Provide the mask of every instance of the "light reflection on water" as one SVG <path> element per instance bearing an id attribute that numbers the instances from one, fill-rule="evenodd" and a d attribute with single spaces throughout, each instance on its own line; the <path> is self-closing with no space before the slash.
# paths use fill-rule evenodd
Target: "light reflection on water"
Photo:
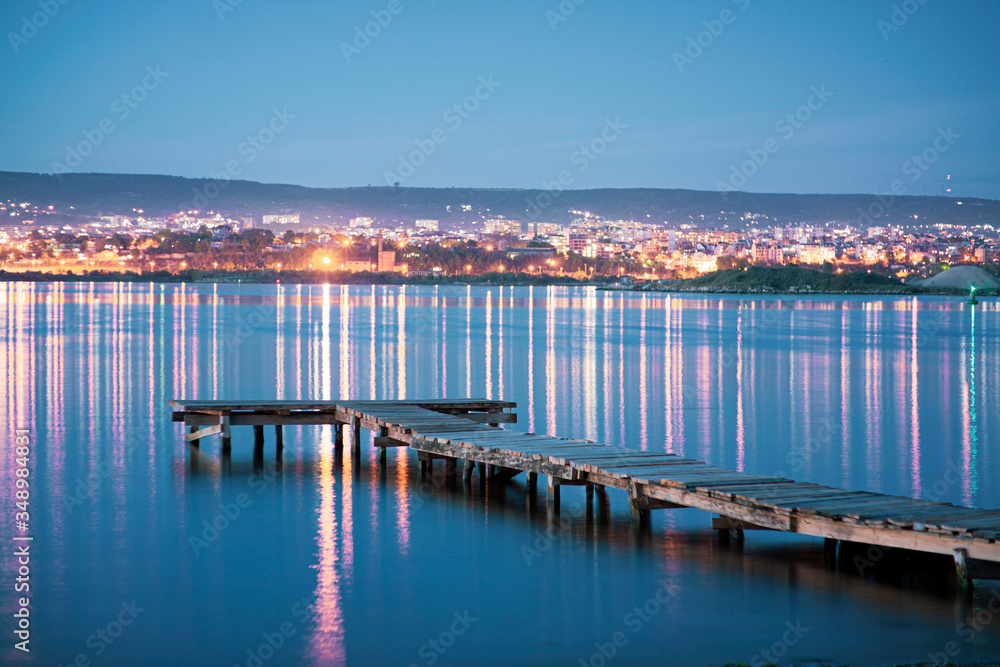
<path id="1" fill-rule="evenodd" d="M 562 524 L 527 506 L 519 483 L 484 494 L 419 486 L 412 453 L 394 449 L 383 477 L 368 446 L 359 461 L 335 457 L 332 427 L 289 428 L 281 469 L 255 473 L 245 432 L 236 428 L 232 461 L 220 462 L 216 441 L 188 451 L 165 402 L 173 397 L 322 399 L 480 396 L 518 401 L 519 429 L 698 457 L 720 466 L 823 483 L 1000 508 L 997 459 L 1000 375 L 996 302 L 970 308 L 957 299 L 761 298 L 599 292 L 586 288 L 391 287 L 5 283 L 0 290 L 0 363 L 7 371 L 0 407 L 9 424 L 30 427 L 34 444 L 33 528 L 38 540 L 36 599 L 51 601 L 37 610 L 38 664 L 72 660 L 121 602 L 141 598 L 147 613 L 107 654 L 168 665 L 193 654 L 219 664 L 245 663 L 247 650 L 290 618 L 296 632 L 282 649 L 280 664 L 427 663 L 417 650 L 448 627 L 453 612 L 468 609 L 481 620 L 441 658 L 443 663 L 578 661 L 621 626 L 627 609 L 646 600 L 662 577 L 672 577 L 684 592 L 655 622 L 657 631 L 635 635 L 622 655 L 626 662 L 659 662 L 666 646 L 677 664 L 749 661 L 784 623 L 804 614 L 818 628 L 794 650 L 843 662 L 922 660 L 952 639 L 960 619 L 949 597 L 824 570 L 816 542 L 780 535 L 750 534 L 746 554 L 733 554 L 712 541 L 704 512 L 660 511 L 651 537 L 633 536 L 620 498 L 612 497 L 611 513 L 589 522 L 578 489 L 566 489 Z M 252 500 L 237 520 L 196 555 L 189 539 L 242 492 Z M 1000 653 L 997 628 L 983 632 L 959 660 L 986 659 Z M 5 503 L 13 505 L 12 456 L 0 461 Z M 554 531 L 556 537 L 528 564 L 524 550 Z M 289 613 L 304 596 L 312 604 L 307 619 Z M 949 464 L 959 471 L 958 484 L 944 483 Z M 5 610 L 14 603 L 9 585 L 0 595 Z M 7 544 L 14 526 L 3 521 L 0 537 Z M 739 629 L 719 638 L 719 625 Z M 22 659 L 4 647 L 3 659 Z"/>

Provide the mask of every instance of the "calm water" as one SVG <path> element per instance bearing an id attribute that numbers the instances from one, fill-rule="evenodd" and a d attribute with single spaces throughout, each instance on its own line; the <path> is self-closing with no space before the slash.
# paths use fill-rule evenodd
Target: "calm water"
<path id="1" fill-rule="evenodd" d="M 924 660 L 956 641 L 958 662 L 1000 659 L 1000 616 L 977 632 L 965 625 L 945 570 L 891 580 L 823 568 L 822 541 L 783 534 L 749 533 L 743 554 L 719 544 L 710 530 L 710 515 L 694 510 L 657 511 L 651 536 L 632 534 L 624 495 L 611 490 L 611 514 L 587 516 L 580 488 L 566 488 L 560 517 L 527 507 L 520 478 L 503 490 L 419 485 L 414 454 L 395 449 L 382 476 L 367 444 L 360 462 L 334 459 L 331 427 L 287 428 L 282 466 L 276 470 L 270 429 L 263 470 L 254 470 L 251 429 L 236 428 L 231 462 L 222 464 L 216 437 L 188 450 L 166 404 L 170 398 L 281 399 L 481 397 L 517 400 L 520 423 L 508 427 L 696 457 L 731 469 L 986 507 L 1000 507 L 1000 310 L 992 300 L 973 310 L 956 299 L 749 298 L 603 293 L 584 288 L 429 288 L 312 286 L 15 284 L 0 285 L 0 366 L 6 371 L 0 406 L 9 433 L 1 468 L 4 638 L 0 661 L 12 664 L 176 665 L 413 664 L 602 664 L 601 648 L 616 655 L 609 663 L 703 665 L 731 662 L 824 660 L 868 664 Z M 32 439 L 31 658 L 12 648 L 15 427 L 28 427 Z M 983 587 L 976 601 L 986 619 L 996 588 Z"/>

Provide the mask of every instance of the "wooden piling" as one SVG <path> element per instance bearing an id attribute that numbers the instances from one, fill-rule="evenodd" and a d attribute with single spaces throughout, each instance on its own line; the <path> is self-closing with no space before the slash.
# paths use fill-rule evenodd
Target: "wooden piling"
<path id="1" fill-rule="evenodd" d="M 558 510 L 560 502 L 560 493 L 561 479 L 552 475 L 548 475 L 547 496 L 548 504 Z"/>
<path id="2" fill-rule="evenodd" d="M 383 467 L 387 465 L 387 447 L 383 446 L 378 448 L 379 450 L 379 457 L 378 459 L 379 465 Z M 389 432 L 387 427 L 381 427 L 379 430 L 379 437 L 388 437 Z"/>
<path id="3" fill-rule="evenodd" d="M 962 548 L 958 548 L 953 551 L 954 562 L 959 594 L 969 599 L 973 598 L 974 586 L 969 566 L 967 549 Z"/>
<path id="4" fill-rule="evenodd" d="M 352 454 L 360 454 L 361 430 L 361 422 L 357 417 L 353 417 L 351 421 L 352 435 L 352 441 L 351 445 L 352 449 Z"/>
<path id="5" fill-rule="evenodd" d="M 836 567 L 838 562 L 839 540 L 831 538 L 824 538 L 824 564 L 828 567 Z"/>
<path id="6" fill-rule="evenodd" d="M 283 427 L 279 424 L 275 426 L 276 453 L 280 453 L 283 449 Z"/>
<path id="7" fill-rule="evenodd" d="M 643 509 L 637 499 L 630 497 L 629 502 L 631 515 L 633 523 L 641 527 L 647 527 L 650 523 L 649 509 Z"/>
<path id="8" fill-rule="evenodd" d="M 467 484 L 471 482 L 474 466 L 474 461 L 470 459 L 465 459 L 463 466 L 463 483 Z"/>
<path id="9" fill-rule="evenodd" d="M 221 430 L 221 449 L 223 453 L 227 453 L 231 451 L 230 415 L 227 413 L 223 413 L 220 418 Z"/>
<path id="10" fill-rule="evenodd" d="M 538 473 L 531 471 L 526 471 L 526 489 L 529 493 L 534 494 L 537 490 L 537 481 Z"/>

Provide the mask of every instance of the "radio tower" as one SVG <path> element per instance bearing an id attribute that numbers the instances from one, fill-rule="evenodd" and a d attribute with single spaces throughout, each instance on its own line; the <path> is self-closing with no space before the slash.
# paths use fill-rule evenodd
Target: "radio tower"
<path id="1" fill-rule="evenodd" d="M 950 197 L 952 192 L 950 181 L 951 181 L 951 174 L 947 175 L 945 183 L 942 184 L 942 195 Z"/>

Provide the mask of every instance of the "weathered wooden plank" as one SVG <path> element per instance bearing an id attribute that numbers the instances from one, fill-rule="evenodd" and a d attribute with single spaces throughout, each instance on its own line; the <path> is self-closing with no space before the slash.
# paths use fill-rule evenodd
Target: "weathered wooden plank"
<path id="1" fill-rule="evenodd" d="M 198 400 L 176 399 L 168 401 L 169 405 L 183 409 L 189 406 L 206 406 L 213 407 L 248 406 L 268 408 L 277 406 L 290 409 L 296 409 L 302 406 L 308 407 L 316 405 L 325 406 L 336 405 L 361 408 L 375 406 L 414 406 L 428 408 L 434 406 L 483 410 L 501 408 L 516 408 L 516 402 L 476 398 L 462 399 L 429 399 L 411 400 L 403 399 L 381 400 L 349 400 L 311 401 L 289 400 L 257 400 L 251 401 L 229 400 Z"/>
<path id="2" fill-rule="evenodd" d="M 712 490 L 718 487 L 724 487 L 731 488 L 737 485 L 750 485 L 758 483 L 759 478 L 754 478 L 752 477 L 745 480 L 734 482 L 709 482 L 701 484 L 698 484 L 696 488 L 701 489 Z M 785 480 L 785 484 L 794 484 L 793 480 Z M 779 480 L 771 483 L 779 484 L 782 482 Z"/>
<path id="3" fill-rule="evenodd" d="M 793 509 L 808 509 L 814 504 L 847 501 L 865 496 L 863 492 L 842 491 L 838 493 L 828 493 L 813 495 L 788 496 L 780 499 L 754 498 L 748 499 L 758 505 L 788 510 Z"/>
<path id="4" fill-rule="evenodd" d="M 841 494 L 832 494 L 820 497 L 814 497 L 792 501 L 785 499 L 771 503 L 776 506 L 787 507 L 793 507 L 799 509 L 812 509 L 833 506 L 844 506 L 849 503 L 858 502 L 876 501 L 883 500 L 886 496 L 862 491 L 845 491 Z"/>
<path id="5" fill-rule="evenodd" d="M 386 436 L 376 436 L 373 440 L 374 447 L 405 447 L 410 444 L 406 441 L 400 440 Z"/>
<path id="6" fill-rule="evenodd" d="M 333 413 L 295 413 L 288 415 L 281 415 L 274 413 L 251 413 L 235 412 L 230 414 L 230 422 L 232 426 L 255 425 L 327 425 L 341 423 Z M 189 413 L 177 413 L 184 415 L 182 421 L 189 425 L 206 425 L 217 424 L 219 420 L 218 415 L 187 412 Z"/>
<path id="7" fill-rule="evenodd" d="M 819 492 L 809 488 L 803 489 L 800 482 L 776 484 L 766 483 L 733 486 L 731 494 L 726 487 L 713 488 L 712 493 L 721 495 L 726 494 L 735 499 L 747 502 L 756 501 L 767 501 L 772 502 L 785 498 L 816 498 Z"/>
<path id="8" fill-rule="evenodd" d="M 714 498 L 702 493 L 658 485 L 649 485 L 643 487 L 644 492 L 649 496 L 662 500 L 728 516 L 740 520 L 770 528 L 787 531 L 791 531 L 791 521 L 790 517 L 759 509 L 738 505 Z"/>
<path id="9" fill-rule="evenodd" d="M 861 518 L 864 512 L 871 512 L 873 516 L 877 516 L 887 511 L 891 513 L 896 512 L 903 514 L 907 509 L 913 507 L 906 500 L 894 501 L 885 497 L 871 500 L 849 501 L 834 501 L 828 504 L 806 508 L 795 507 L 795 513 L 814 513 L 837 517 Z"/>
<path id="10" fill-rule="evenodd" d="M 828 496 L 837 496 L 852 492 L 840 489 L 818 488 L 802 488 L 799 482 L 792 486 L 770 485 L 760 488 L 751 488 L 741 491 L 740 498 L 748 501 L 771 504 L 800 501 L 804 502 L 821 499 Z"/>
<path id="11" fill-rule="evenodd" d="M 911 510 L 914 507 L 912 499 L 902 499 L 904 500 L 879 503 L 873 503 L 871 508 L 864 507 L 846 512 L 844 515 L 856 519 L 875 519 L 879 517 L 887 517 L 893 515 L 904 514 L 907 510 Z"/>
<path id="12" fill-rule="evenodd" d="M 221 424 L 216 423 L 215 425 L 204 428 L 198 430 L 184 435 L 185 441 L 195 441 L 214 435 L 221 434 L 223 428 Z"/>
<path id="13" fill-rule="evenodd" d="M 940 520 L 936 522 L 932 522 L 939 526 L 948 530 L 961 531 L 969 531 L 983 529 L 996 528 L 1000 529 L 1000 511 L 977 516 L 969 515 L 963 518 Z"/>
<path id="14" fill-rule="evenodd" d="M 716 530 L 773 530 L 773 529 L 753 524 L 735 519 L 725 516 L 721 516 L 712 518 L 712 528 Z"/>
<path id="15" fill-rule="evenodd" d="M 952 537 L 909 530 L 852 524 L 821 517 L 802 517 L 795 521 L 792 532 L 821 537 L 882 546 L 951 555 L 954 548 L 966 548 L 970 557 L 991 561 L 998 561 L 997 545 L 984 540 L 977 540 L 964 537 Z"/>

